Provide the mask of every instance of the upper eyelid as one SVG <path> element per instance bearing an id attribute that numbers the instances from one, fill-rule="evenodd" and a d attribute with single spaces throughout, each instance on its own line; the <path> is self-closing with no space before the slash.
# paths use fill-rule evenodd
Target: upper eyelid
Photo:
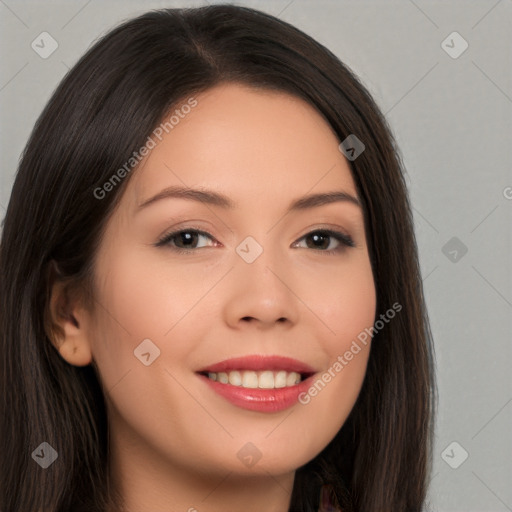
<path id="1" fill-rule="evenodd" d="M 329 236 L 334 236 L 338 234 L 352 243 L 350 245 L 354 247 L 357 245 L 351 235 L 343 229 L 335 227 L 316 227 L 310 229 L 294 241 L 294 243 L 301 240 L 312 233 L 324 231 L 329 233 Z M 179 228 L 163 235 L 159 240 L 156 245 L 165 245 L 171 237 L 173 237 L 183 232 L 194 232 L 218 242 L 218 241 L 213 235 L 202 229 L 192 226 Z M 339 241 L 340 243 L 344 243 L 343 240 Z"/>

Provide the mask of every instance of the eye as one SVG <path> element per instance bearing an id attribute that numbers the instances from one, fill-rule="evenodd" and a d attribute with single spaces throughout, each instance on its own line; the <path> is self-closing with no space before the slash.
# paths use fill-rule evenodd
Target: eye
<path id="1" fill-rule="evenodd" d="M 155 244 L 157 247 L 168 246 L 173 250 L 180 252 L 188 252 L 195 249 L 205 247 L 196 245 L 200 239 L 205 239 L 215 240 L 211 235 L 201 230 L 189 228 L 190 229 L 183 229 L 172 232 L 165 235 Z"/>
<path id="2" fill-rule="evenodd" d="M 316 230 L 309 233 L 299 240 L 306 240 L 306 248 L 311 248 L 319 250 L 322 252 L 329 254 L 339 253 L 348 247 L 355 247 L 355 244 L 353 240 L 350 236 L 340 232 L 328 229 L 319 229 L 321 230 Z M 331 246 L 334 238 L 334 248 Z M 295 242 L 294 246 L 297 247 L 298 242 Z"/>
<path id="3" fill-rule="evenodd" d="M 348 247 L 355 247 L 355 243 L 349 235 L 330 229 L 318 229 L 307 234 L 300 239 L 306 241 L 306 248 L 314 249 L 327 254 L 339 253 Z M 217 241 L 207 232 L 193 228 L 184 228 L 164 235 L 155 245 L 157 247 L 165 246 L 179 253 L 185 253 L 209 246 L 207 245 L 197 245 L 201 239 L 208 239 L 215 242 Z M 293 247 L 302 248 L 297 244 L 300 242 L 294 242 Z M 334 241 L 335 248 L 331 247 Z M 216 244 L 210 244 L 211 247 Z"/>

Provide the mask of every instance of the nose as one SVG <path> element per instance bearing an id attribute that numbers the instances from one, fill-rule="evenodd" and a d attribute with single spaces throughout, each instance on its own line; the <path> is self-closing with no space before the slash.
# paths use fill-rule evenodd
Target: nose
<path id="1" fill-rule="evenodd" d="M 230 277 L 230 284 L 227 291 L 228 297 L 225 303 L 224 311 L 225 321 L 230 327 L 238 329 L 253 326 L 261 330 L 267 330 L 278 324 L 285 328 L 289 328 L 297 323 L 299 316 L 299 301 L 293 290 L 297 283 L 292 271 L 284 269 L 275 258 L 271 257 L 270 251 L 265 251 L 253 262 L 249 264 L 241 259 L 237 260 Z"/>

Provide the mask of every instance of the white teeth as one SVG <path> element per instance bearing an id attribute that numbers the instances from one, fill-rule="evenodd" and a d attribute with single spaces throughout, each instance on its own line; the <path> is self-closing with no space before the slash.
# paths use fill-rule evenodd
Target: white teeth
<path id="1" fill-rule="evenodd" d="M 299 373 L 293 372 L 279 371 L 275 372 L 269 370 L 261 372 L 245 371 L 217 372 L 209 372 L 207 377 L 213 380 L 225 384 L 230 384 L 236 386 L 253 389 L 257 388 L 264 389 L 270 389 L 288 387 L 301 383 L 301 377 Z"/>
<path id="2" fill-rule="evenodd" d="M 286 378 L 286 385 L 288 386 L 292 386 L 299 383 L 300 381 L 300 375 L 294 372 L 292 372 L 288 374 Z"/>
<path id="3" fill-rule="evenodd" d="M 277 388 L 281 388 L 286 387 L 286 380 L 287 372 L 283 371 L 278 371 L 280 372 L 277 372 L 274 378 L 274 387 Z"/>
<path id="4" fill-rule="evenodd" d="M 257 388 L 258 386 L 258 375 L 253 371 L 244 371 L 243 374 L 242 383 L 242 387 L 249 388 Z"/>
<path id="5" fill-rule="evenodd" d="M 217 374 L 217 381 L 222 382 L 220 383 L 227 384 L 228 382 L 228 374 L 224 372 L 221 372 Z"/>
<path id="6" fill-rule="evenodd" d="M 228 374 L 228 376 L 229 384 L 237 386 L 240 386 L 242 383 L 242 379 L 240 373 L 237 371 L 233 371 Z"/>
<path id="7" fill-rule="evenodd" d="M 273 389 L 274 387 L 274 376 L 272 371 L 263 371 L 259 377 L 259 383 L 258 381 L 259 388 L 268 389 Z"/>

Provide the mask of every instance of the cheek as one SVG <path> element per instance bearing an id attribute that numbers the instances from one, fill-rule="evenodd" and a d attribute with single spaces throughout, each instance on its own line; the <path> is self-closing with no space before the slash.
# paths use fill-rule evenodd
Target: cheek
<path id="1" fill-rule="evenodd" d="M 356 401 L 365 377 L 371 342 L 371 329 L 375 320 L 376 294 L 372 271 L 369 259 L 360 258 L 357 263 L 347 266 L 340 265 L 338 270 L 330 273 L 326 286 L 322 289 L 318 288 L 314 296 L 310 293 L 311 304 L 316 306 L 315 312 L 322 321 L 318 332 L 322 332 L 322 347 L 329 359 L 322 371 L 313 380 L 307 392 L 299 400 L 307 416 L 316 418 L 319 429 L 323 431 L 322 439 L 333 437 L 343 424 L 350 413 Z M 312 440 L 312 450 L 320 448 L 320 437 Z"/>
<path id="2" fill-rule="evenodd" d="M 315 273 L 315 286 L 312 286 L 312 280 L 308 279 L 308 289 L 303 291 L 317 316 L 321 328 L 324 349 L 334 358 L 346 350 L 361 331 L 372 326 L 375 319 L 376 294 L 372 270 L 368 257 L 365 253 L 358 253 L 351 260 L 342 261 L 336 265 L 331 265 Z"/>
<path id="3" fill-rule="evenodd" d="M 190 361 L 201 340 L 207 336 L 212 322 L 205 321 L 205 312 L 200 300 L 215 284 L 219 277 L 205 266 L 195 265 L 177 267 L 176 260 L 160 258 L 149 263 L 142 253 L 118 243 L 115 251 L 109 247 L 108 257 L 99 260 L 96 287 L 98 294 L 94 331 L 91 337 L 94 358 L 106 391 L 114 390 L 113 398 L 124 414 L 131 415 L 132 408 L 138 415 L 142 410 L 140 405 L 147 402 L 147 396 L 155 397 L 169 392 L 169 400 L 177 405 L 185 400 L 183 390 L 166 371 L 177 376 L 181 383 L 183 373 L 191 366 Z M 145 408 L 144 416 L 156 414 L 160 407 L 154 406 Z M 145 367 L 144 360 L 148 352 L 151 363 Z M 136 398 L 139 405 L 134 409 L 133 402 Z M 196 317 L 201 310 L 201 321 Z"/>
<path id="4" fill-rule="evenodd" d="M 99 267 L 98 275 L 109 277 L 98 279 L 99 295 L 95 331 L 92 337 L 94 359 L 97 365 L 120 443 L 132 443 L 134 433 L 185 464 L 180 446 L 189 447 L 197 461 L 200 455 L 191 449 L 197 440 L 214 435 L 220 438 L 225 434 L 220 426 L 210 418 L 188 392 L 190 357 L 199 341 L 206 336 L 210 323 L 200 324 L 194 316 L 194 306 L 215 281 L 212 276 L 202 275 L 173 271 L 154 265 L 147 265 L 135 251 L 123 252 L 120 247 L 118 252 L 110 251 L 108 272 Z M 145 366 L 143 354 L 148 352 L 151 363 Z M 144 352 L 138 349 L 144 345 Z"/>
<path id="5" fill-rule="evenodd" d="M 98 280 L 99 295 L 102 306 L 99 310 L 100 316 L 105 317 L 106 330 L 113 330 L 117 333 L 115 340 L 120 344 L 129 344 L 132 351 L 142 340 L 149 338 L 158 343 L 166 343 L 172 337 L 174 328 L 191 313 L 201 297 L 215 282 L 215 278 L 209 270 L 203 266 L 177 266 L 175 260 L 162 258 L 150 261 L 142 253 L 128 247 L 123 252 L 119 246 L 118 251 L 109 255 L 108 270 L 99 267 L 99 274 L 108 276 Z M 111 338 L 110 343 L 116 342 Z"/>

